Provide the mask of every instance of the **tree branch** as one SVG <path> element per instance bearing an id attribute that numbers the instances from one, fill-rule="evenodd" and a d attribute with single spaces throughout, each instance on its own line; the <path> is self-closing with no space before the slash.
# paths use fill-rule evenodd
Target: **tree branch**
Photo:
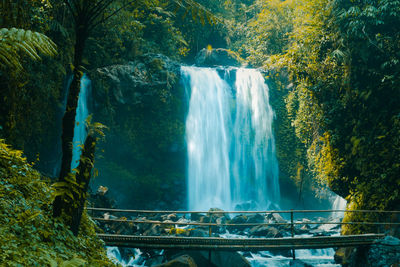
<path id="1" fill-rule="evenodd" d="M 101 14 L 107 7 L 111 5 L 114 0 L 103 0 L 99 2 L 97 2 L 99 3 L 95 6 L 90 15 L 89 22 L 89 23 L 93 23 Z"/>
<path id="2" fill-rule="evenodd" d="M 121 7 L 116 10 L 112 13 L 106 17 L 102 19 L 97 22 L 92 24 L 92 27 L 91 25 L 90 30 L 94 29 L 96 26 L 103 23 L 116 14 L 120 11 L 125 8 L 137 0 L 130 0 L 132 1 L 127 1 L 129 2 L 125 4 Z"/>

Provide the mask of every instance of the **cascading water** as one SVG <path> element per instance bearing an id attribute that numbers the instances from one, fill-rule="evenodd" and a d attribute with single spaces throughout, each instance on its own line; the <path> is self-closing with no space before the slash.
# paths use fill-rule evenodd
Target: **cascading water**
<path id="1" fill-rule="evenodd" d="M 228 79 L 221 78 L 217 69 L 193 67 L 182 67 L 181 71 L 189 101 L 189 108 L 186 120 L 186 138 L 188 150 L 188 204 L 190 210 L 206 210 L 212 207 L 216 207 L 224 209 L 242 209 L 269 208 L 278 205 L 279 197 L 278 166 L 275 154 L 275 147 L 272 129 L 273 112 L 269 102 L 268 88 L 261 74 L 257 70 L 241 68 L 237 69 L 225 70 L 226 75 L 236 71 L 236 80 L 234 84 L 229 84 Z"/>
<path id="2" fill-rule="evenodd" d="M 234 137 L 233 148 L 233 178 L 234 183 L 232 187 L 234 194 L 233 198 L 236 205 L 255 201 L 258 207 L 269 208 L 272 204 L 276 204 L 279 200 L 280 195 L 278 179 L 278 165 L 275 153 L 275 143 L 272 128 L 272 123 L 274 118 L 274 114 L 272 108 L 269 103 L 269 90 L 260 72 L 254 69 L 238 69 L 236 76 L 236 109 L 235 122 L 233 128 Z M 254 205 L 246 205 L 250 208 L 255 208 Z"/>
<path id="3" fill-rule="evenodd" d="M 73 153 L 71 165 L 71 169 L 75 169 L 79 164 L 80 157 L 81 155 L 82 147 L 85 141 L 87 135 L 86 126 L 86 120 L 89 114 L 88 107 L 88 98 L 90 94 L 91 81 L 85 73 L 81 79 L 80 91 L 79 95 L 77 108 L 76 112 L 74 133 L 73 144 Z"/>

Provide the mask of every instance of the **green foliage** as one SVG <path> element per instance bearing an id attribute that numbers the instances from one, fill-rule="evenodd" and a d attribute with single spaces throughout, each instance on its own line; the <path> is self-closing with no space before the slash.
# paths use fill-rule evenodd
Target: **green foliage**
<path id="1" fill-rule="evenodd" d="M 51 213 L 51 203 L 53 198 L 52 189 L 47 178 L 43 177 L 28 164 L 20 151 L 12 150 L 5 144 L 4 140 L 0 140 L 0 235 L 1 239 L 0 246 L 0 262 L 6 266 L 113 266 L 106 257 L 102 242 L 96 237 L 94 224 L 85 213 L 81 227 L 81 235 L 75 238 L 65 225 L 63 218 L 53 219 Z"/>
<path id="2" fill-rule="evenodd" d="M 21 64 L 21 58 L 20 54 L 28 55 L 31 59 L 36 60 L 40 60 L 39 52 L 49 56 L 53 56 L 57 54 L 56 45 L 46 36 L 40 33 L 28 30 L 12 28 L 11 29 L 3 28 L 0 31 L 0 56 L 1 68 L 10 67 L 20 70 L 23 68 Z"/>
<path id="3" fill-rule="evenodd" d="M 249 52 L 256 62 L 260 62 L 265 66 L 287 70 L 294 85 L 287 96 L 287 109 L 297 136 L 306 147 L 308 164 L 318 182 L 323 185 L 327 185 L 334 191 L 350 201 L 350 207 L 360 209 L 397 209 L 400 204 L 398 172 L 400 174 L 400 145 L 400 119 L 399 90 L 400 56 L 399 52 L 400 36 L 400 1 L 389 1 L 300 0 L 283 2 L 279 5 L 290 5 L 290 17 L 283 20 L 283 25 L 288 22 L 290 31 L 281 31 L 289 38 L 281 40 L 283 51 L 265 50 L 261 47 Z M 268 46 L 280 41 L 278 37 L 273 34 L 279 30 L 281 26 L 261 27 L 264 21 L 276 18 L 275 13 L 280 14 L 283 10 L 269 15 L 269 11 L 261 11 L 255 23 L 253 34 L 258 35 Z M 347 233 L 361 230 L 356 227 L 348 227 Z M 360 215 L 348 214 L 346 220 L 354 218 Z M 265 13 L 267 18 L 263 19 Z"/>

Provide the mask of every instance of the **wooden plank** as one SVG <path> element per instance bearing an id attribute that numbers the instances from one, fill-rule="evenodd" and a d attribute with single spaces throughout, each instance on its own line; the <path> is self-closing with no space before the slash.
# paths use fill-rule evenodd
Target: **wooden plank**
<path id="1" fill-rule="evenodd" d="M 380 239 L 384 238 L 384 235 L 378 234 L 353 235 L 345 236 L 311 237 L 267 238 L 248 238 L 244 239 L 230 238 L 229 239 L 210 237 L 181 237 L 159 236 L 138 236 L 120 235 L 98 234 L 99 237 L 105 241 L 106 245 L 111 246 L 116 246 L 140 248 L 155 249 L 180 249 L 215 250 L 252 251 L 284 249 L 313 249 L 318 248 L 341 247 L 368 245 L 375 243 Z"/>

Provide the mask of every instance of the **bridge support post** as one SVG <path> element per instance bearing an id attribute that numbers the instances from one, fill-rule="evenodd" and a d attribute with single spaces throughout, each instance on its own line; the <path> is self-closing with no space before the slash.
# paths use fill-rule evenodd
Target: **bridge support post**
<path id="1" fill-rule="evenodd" d="M 294 237 L 294 219 L 293 208 L 290 213 L 291 215 L 291 236 Z M 295 249 L 292 249 L 292 255 L 294 261 L 296 258 L 295 253 Z"/>
<path id="2" fill-rule="evenodd" d="M 209 237 L 212 237 L 212 225 L 211 227 L 212 219 L 212 213 L 209 213 L 209 218 L 210 216 L 209 223 L 210 223 L 209 228 Z M 213 251 L 209 250 L 209 252 L 208 259 L 211 264 L 211 252 Z"/>

